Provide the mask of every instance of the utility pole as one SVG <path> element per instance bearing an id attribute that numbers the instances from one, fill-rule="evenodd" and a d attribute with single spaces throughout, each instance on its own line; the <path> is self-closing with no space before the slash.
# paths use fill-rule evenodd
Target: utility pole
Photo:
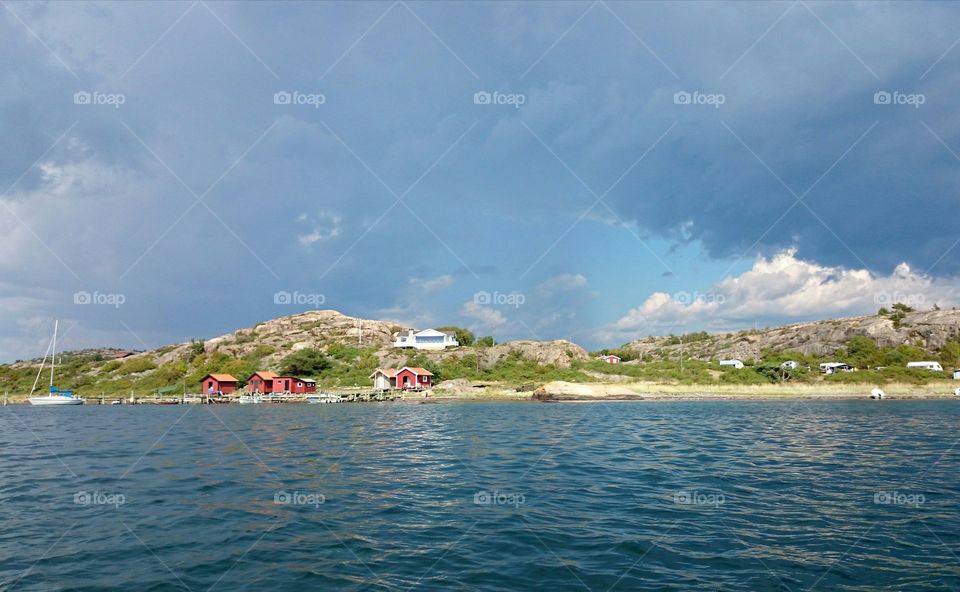
<path id="1" fill-rule="evenodd" d="M 681 335 L 680 338 L 680 366 L 681 374 L 683 371 L 683 335 Z"/>

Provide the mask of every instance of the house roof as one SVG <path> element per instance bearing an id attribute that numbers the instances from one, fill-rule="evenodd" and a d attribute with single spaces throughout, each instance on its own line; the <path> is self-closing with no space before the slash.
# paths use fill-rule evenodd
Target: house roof
<path id="1" fill-rule="evenodd" d="M 394 378 L 398 372 L 398 370 L 394 368 L 377 368 L 368 378 L 373 378 L 376 374 L 381 373 L 390 378 Z"/>
<path id="2" fill-rule="evenodd" d="M 417 375 L 424 375 L 433 376 L 433 374 L 427 370 L 421 367 L 405 367 L 396 373 L 402 372 L 404 370 L 409 370 Z"/>
<path id="3" fill-rule="evenodd" d="M 273 380 L 279 377 L 275 373 L 267 371 L 257 371 L 250 375 L 248 380 L 254 376 L 259 376 L 265 380 Z"/>
<path id="4" fill-rule="evenodd" d="M 426 329 L 415 333 L 416 336 L 426 336 L 431 335 L 435 336 L 444 334 L 447 332 L 442 332 L 431 328 L 432 329 Z"/>
<path id="5" fill-rule="evenodd" d="M 203 377 L 201 381 L 209 377 L 213 378 L 219 382 L 238 382 L 238 379 L 229 374 L 217 373 L 211 373 Z"/>

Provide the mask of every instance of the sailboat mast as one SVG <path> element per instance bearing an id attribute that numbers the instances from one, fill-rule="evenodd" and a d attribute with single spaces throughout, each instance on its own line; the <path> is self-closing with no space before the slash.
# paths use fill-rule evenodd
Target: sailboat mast
<path id="1" fill-rule="evenodd" d="M 58 329 L 58 320 L 55 320 L 55 328 L 53 338 L 53 354 L 51 360 L 50 388 L 53 388 L 54 382 L 54 372 L 56 361 L 56 340 Z"/>

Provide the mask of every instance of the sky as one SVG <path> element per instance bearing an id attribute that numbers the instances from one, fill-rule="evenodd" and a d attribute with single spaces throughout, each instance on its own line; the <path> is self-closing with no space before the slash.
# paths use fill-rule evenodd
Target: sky
<path id="1" fill-rule="evenodd" d="M 898 300 L 920 308 L 956 306 L 960 287 L 958 192 L 960 153 L 960 6 L 951 3 L 693 2 L 387 2 L 351 3 L 111 2 L 0 2 L 0 361 L 43 355 L 54 318 L 61 319 L 63 347 L 145 348 L 222 334 L 283 315 L 319 308 L 416 327 L 459 325 L 498 339 L 571 339 L 591 349 L 616 346 L 645 335 L 730 330 L 868 313 Z"/>

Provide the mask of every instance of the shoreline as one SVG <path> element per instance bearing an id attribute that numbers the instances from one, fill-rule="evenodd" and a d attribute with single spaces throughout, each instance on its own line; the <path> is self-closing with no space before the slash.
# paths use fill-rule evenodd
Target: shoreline
<path id="1" fill-rule="evenodd" d="M 431 404 L 465 402 L 507 401 L 534 402 L 651 401 L 762 401 L 789 400 L 870 400 L 870 392 L 875 385 L 865 384 L 810 383 L 787 385 L 722 385 L 670 384 L 646 382 L 612 382 L 572 383 L 556 381 L 546 383 L 532 390 L 518 391 L 515 385 L 496 383 L 471 383 L 455 389 L 432 389 L 428 398 L 419 393 L 407 393 L 404 401 L 391 401 L 400 404 Z M 923 385 L 899 383 L 883 386 L 886 400 L 937 400 L 960 399 L 954 392 L 960 381 L 940 381 Z M 25 396 L 21 398 L 8 398 L 6 404 L 25 405 L 29 403 Z M 162 404 L 155 401 L 142 400 L 137 404 L 152 405 Z M 281 404 L 305 404 L 301 401 L 289 401 Z M 97 404 L 95 398 L 88 397 L 88 404 Z M 195 401 L 176 404 L 200 404 Z M 226 404 L 237 404 L 233 401 Z"/>

